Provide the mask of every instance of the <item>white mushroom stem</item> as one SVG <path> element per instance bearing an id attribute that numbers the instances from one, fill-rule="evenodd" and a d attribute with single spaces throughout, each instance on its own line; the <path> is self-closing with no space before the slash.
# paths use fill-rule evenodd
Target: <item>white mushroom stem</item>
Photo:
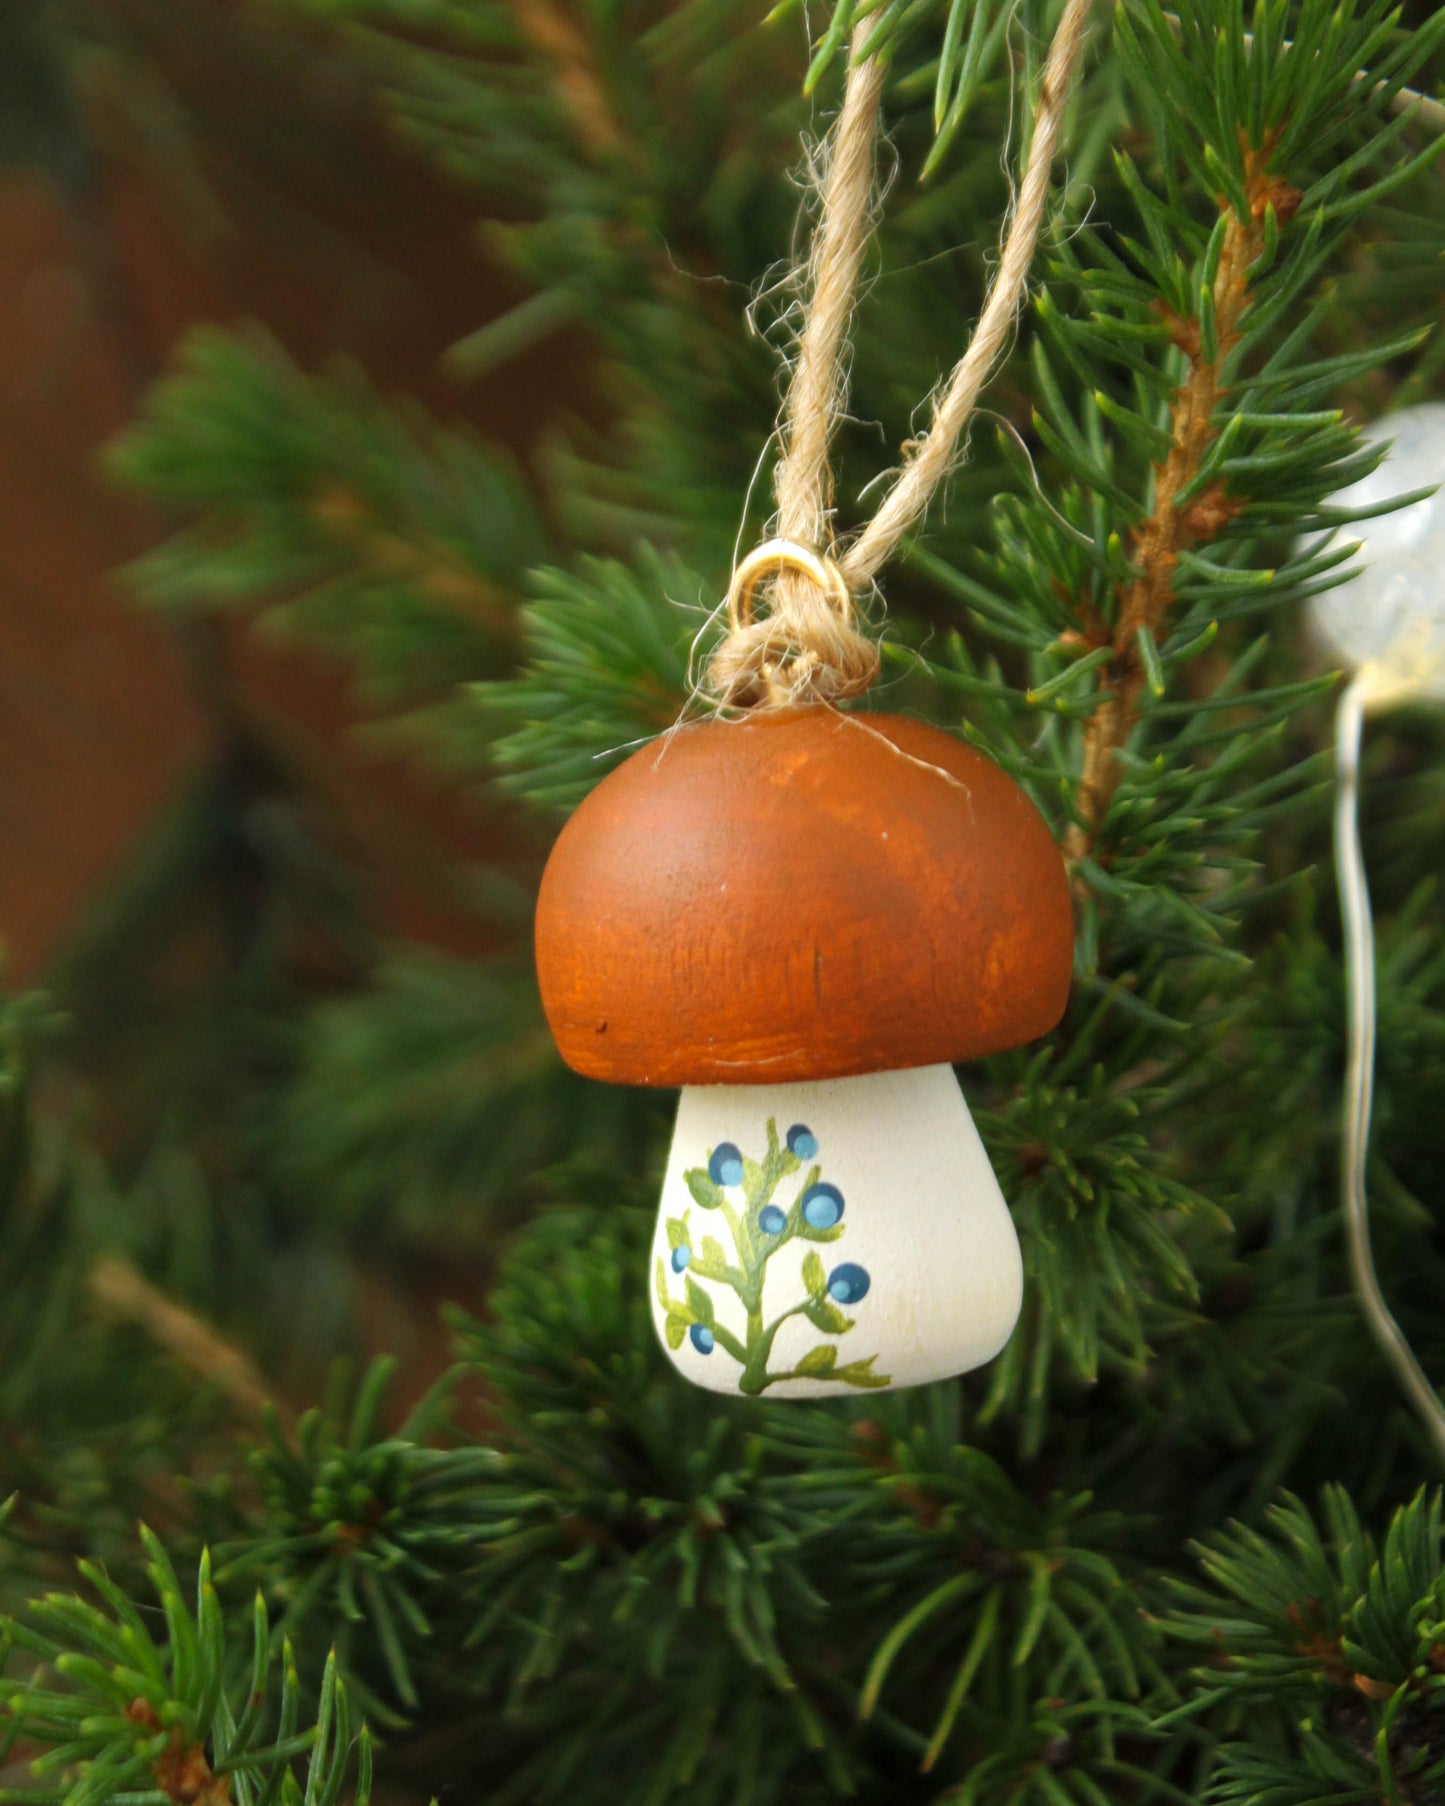
<path id="1" fill-rule="evenodd" d="M 1022 1260 L 1012 1221 L 950 1065 L 788 1084 L 683 1088 L 651 1257 L 654 1319 L 672 1361 L 686 1377 L 711 1390 L 752 1395 L 814 1397 L 917 1384 L 969 1370 L 991 1360 L 1008 1340 L 1020 1311 Z"/>

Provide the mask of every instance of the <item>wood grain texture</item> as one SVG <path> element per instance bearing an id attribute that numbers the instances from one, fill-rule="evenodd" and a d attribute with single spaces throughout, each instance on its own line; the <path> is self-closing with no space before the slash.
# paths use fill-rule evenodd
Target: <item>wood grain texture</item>
<path id="1" fill-rule="evenodd" d="M 564 1059 L 585 1075 L 634 1085 L 737 1084 L 834 1077 L 972 1058 L 1023 1043 L 1053 1028 L 1066 1005 L 1072 958 L 1072 915 L 1063 858 L 1044 821 L 1019 787 L 986 757 L 941 730 L 902 717 L 842 714 L 820 707 L 689 726 L 641 749 L 597 787 L 561 832 L 543 877 L 536 919 L 537 964 L 545 1011 Z"/>

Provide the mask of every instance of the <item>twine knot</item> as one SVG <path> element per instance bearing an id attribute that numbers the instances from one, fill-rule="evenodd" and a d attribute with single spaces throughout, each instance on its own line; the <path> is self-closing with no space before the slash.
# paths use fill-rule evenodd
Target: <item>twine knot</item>
<path id="1" fill-rule="evenodd" d="M 769 708 L 834 703 L 863 693 L 877 677 L 880 661 L 878 646 L 859 627 L 852 593 L 836 561 L 794 540 L 773 538 L 756 547 L 736 568 L 727 598 L 729 631 L 708 666 L 712 689 L 722 707 Z M 766 613 L 757 614 L 754 601 L 764 583 L 768 584 Z"/>

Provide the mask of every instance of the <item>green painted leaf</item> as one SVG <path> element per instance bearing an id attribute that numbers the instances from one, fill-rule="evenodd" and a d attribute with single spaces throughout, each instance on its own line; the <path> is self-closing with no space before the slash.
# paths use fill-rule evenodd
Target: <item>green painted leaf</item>
<path id="1" fill-rule="evenodd" d="M 853 1327 L 854 1320 L 848 1317 L 830 1298 L 824 1297 L 811 1299 L 804 1309 L 804 1314 L 818 1329 L 829 1334 L 844 1334 Z"/>
<path id="2" fill-rule="evenodd" d="M 803 1377 L 821 1378 L 832 1374 L 835 1368 L 837 1351 L 833 1344 L 824 1344 L 809 1350 L 798 1362 L 795 1371 L 798 1376 Z"/>
<path id="3" fill-rule="evenodd" d="M 845 1364 L 834 1369 L 830 1376 L 860 1389 L 882 1389 L 892 1384 L 890 1376 L 876 1374 L 872 1370 L 877 1357 L 876 1353 L 863 1360 Z"/>
<path id="4" fill-rule="evenodd" d="M 670 1306 L 665 1268 L 663 1258 L 659 1255 L 656 1260 L 655 1273 L 655 1284 L 656 1294 L 660 1305 L 665 1312 Z"/>
<path id="5" fill-rule="evenodd" d="M 720 1243 L 712 1237 L 704 1237 L 702 1243 L 702 1258 L 705 1263 L 720 1270 L 726 1267 L 726 1256 Z"/>
<path id="6" fill-rule="evenodd" d="M 668 1218 L 666 1222 L 666 1231 L 670 1250 L 675 1250 L 680 1247 L 691 1247 L 691 1237 L 688 1218 L 686 1214 L 680 1218 Z"/>
<path id="7" fill-rule="evenodd" d="M 722 1191 L 712 1180 L 705 1168 L 687 1169 L 684 1179 L 695 1202 L 705 1209 L 718 1209 L 724 1201 Z"/>
<path id="8" fill-rule="evenodd" d="M 805 1286 L 811 1296 L 815 1299 L 823 1298 L 826 1294 L 827 1288 L 826 1272 L 821 1258 L 815 1250 L 810 1249 L 803 1260 L 802 1275 Z"/>
<path id="9" fill-rule="evenodd" d="M 686 1334 L 688 1326 L 685 1320 L 680 1316 L 670 1313 L 665 1321 L 665 1336 L 668 1347 L 674 1350 L 679 1348 Z"/>
<path id="10" fill-rule="evenodd" d="M 712 1300 L 707 1292 L 689 1277 L 686 1282 L 686 1294 L 688 1306 L 697 1322 L 709 1326 L 714 1323 L 714 1312 Z"/>
<path id="11" fill-rule="evenodd" d="M 810 1226 L 799 1217 L 795 1230 L 796 1237 L 815 1243 L 829 1243 L 837 1241 L 845 1232 L 846 1226 L 843 1222 L 826 1229 L 818 1229 Z"/>

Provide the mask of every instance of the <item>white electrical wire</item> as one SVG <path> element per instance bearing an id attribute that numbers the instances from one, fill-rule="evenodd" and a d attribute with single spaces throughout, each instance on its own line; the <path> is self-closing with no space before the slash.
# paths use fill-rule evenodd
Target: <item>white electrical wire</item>
<path id="1" fill-rule="evenodd" d="M 1336 718 L 1337 789 L 1333 831 L 1342 918 L 1347 986 L 1348 1061 L 1344 1101 L 1341 1190 L 1352 1276 L 1369 1327 L 1441 1459 L 1445 1462 L 1445 1408 L 1383 1297 L 1376 1272 L 1370 1240 L 1366 1170 L 1372 1103 L 1376 1024 L 1375 955 L 1372 915 L 1359 828 L 1360 751 L 1366 702 L 1375 673 L 1368 664 L 1356 674 L 1341 697 Z"/>

